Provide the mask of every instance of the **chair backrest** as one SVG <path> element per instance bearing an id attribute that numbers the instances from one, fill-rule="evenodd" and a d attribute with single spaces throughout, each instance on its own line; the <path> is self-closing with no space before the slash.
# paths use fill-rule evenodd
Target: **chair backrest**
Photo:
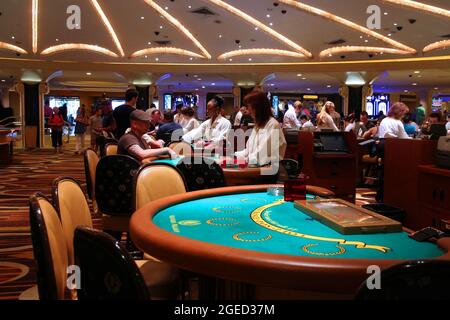
<path id="1" fill-rule="evenodd" d="M 175 142 L 170 142 L 168 145 L 168 147 L 178 154 L 178 155 L 188 157 L 192 157 L 194 154 L 194 149 L 191 144 L 188 143 L 184 141 L 173 141 Z"/>
<path id="2" fill-rule="evenodd" d="M 95 198 L 95 178 L 96 168 L 99 161 L 99 158 L 97 154 L 93 149 L 89 148 L 85 151 L 84 156 L 84 164 L 87 189 L 89 199 L 94 200 Z"/>
<path id="3" fill-rule="evenodd" d="M 187 184 L 188 191 L 194 191 L 222 187 L 226 186 L 224 174 L 222 168 L 215 162 L 209 159 L 206 160 L 200 157 L 193 157 L 187 161 L 183 161 L 176 166 L 181 172 L 186 180 Z"/>
<path id="4" fill-rule="evenodd" d="M 135 159 L 126 155 L 113 155 L 111 156 L 106 156 L 99 161 L 96 171 L 96 179 L 95 192 L 97 205 L 101 213 L 113 216 L 129 216 L 134 212 L 133 208 L 134 204 L 133 191 L 133 178 L 141 164 Z"/>
<path id="5" fill-rule="evenodd" d="M 65 298 L 65 292 L 67 276 L 68 257 L 65 236 L 57 213 L 55 209 L 45 196 L 37 192 L 29 198 L 29 212 L 31 232 L 34 255 L 37 265 L 37 279 L 39 296 L 40 300 L 61 300 Z"/>
<path id="6" fill-rule="evenodd" d="M 380 281 L 381 289 L 369 289 L 366 282 L 362 284 L 355 298 L 358 300 L 428 300 L 450 300 L 450 261 L 430 260 L 428 261 L 416 261 L 408 262 L 393 266 L 381 272 Z"/>
<path id="7" fill-rule="evenodd" d="M 80 267 L 81 279 L 81 287 L 78 291 L 78 300 L 149 300 L 150 296 L 144 280 L 140 271 L 127 250 L 123 247 L 121 243 L 106 233 L 86 227 L 78 227 L 75 232 L 74 243 L 76 264 Z"/>
<path id="8" fill-rule="evenodd" d="M 283 182 L 290 179 L 295 179 L 298 175 L 298 170 L 299 168 L 298 161 L 291 159 L 285 159 L 280 161 L 280 163 L 278 175 L 278 181 Z"/>
<path id="9" fill-rule="evenodd" d="M 116 139 L 102 136 L 101 134 L 97 139 L 98 144 L 100 152 L 101 157 L 102 157 L 106 156 L 105 152 L 106 150 L 105 146 L 109 143 L 118 143 L 118 141 Z"/>
<path id="10" fill-rule="evenodd" d="M 118 150 L 118 143 L 114 142 L 110 142 L 105 145 L 105 155 L 108 156 L 112 155 L 116 155 Z"/>
<path id="11" fill-rule="evenodd" d="M 134 180 L 134 191 L 135 205 L 134 209 L 136 210 L 142 207 L 146 204 L 152 201 L 165 197 L 186 192 L 186 183 L 180 171 L 176 168 L 168 164 L 162 163 L 150 163 L 140 168 Z"/>
<path id="12" fill-rule="evenodd" d="M 74 260 L 73 253 L 73 237 L 76 227 L 81 226 L 85 226 L 92 227 L 92 221 L 91 214 L 87 200 L 81 186 L 74 179 L 67 177 L 62 177 L 54 180 L 52 186 L 53 202 L 59 215 L 66 240 L 68 251 L 69 265 L 73 265 Z"/>

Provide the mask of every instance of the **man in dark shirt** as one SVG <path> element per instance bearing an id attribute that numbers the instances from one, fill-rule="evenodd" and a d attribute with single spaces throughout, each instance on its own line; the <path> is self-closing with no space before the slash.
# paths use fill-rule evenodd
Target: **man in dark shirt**
<path id="1" fill-rule="evenodd" d="M 122 154 L 131 156 L 139 161 L 164 155 L 168 155 L 173 159 L 179 157 L 174 151 L 169 148 L 163 148 L 151 149 L 142 137 L 146 133 L 148 132 L 151 118 L 147 113 L 141 110 L 135 110 L 130 115 L 130 125 L 131 131 L 120 138 L 118 145 L 118 154 Z"/>
<path id="2" fill-rule="evenodd" d="M 177 123 L 174 122 L 174 114 L 171 112 L 166 112 L 164 115 L 164 123 L 159 126 L 159 128 L 156 133 L 156 136 L 158 140 L 162 140 L 166 143 L 172 141 L 179 141 L 183 135 L 183 129 L 181 125 Z"/>
<path id="3" fill-rule="evenodd" d="M 125 94 L 126 103 L 118 107 L 113 111 L 113 115 L 116 123 L 116 128 L 115 136 L 118 140 L 124 135 L 126 130 L 130 127 L 130 114 L 137 108 L 135 108 L 138 97 L 138 92 L 134 89 L 128 89 Z"/>

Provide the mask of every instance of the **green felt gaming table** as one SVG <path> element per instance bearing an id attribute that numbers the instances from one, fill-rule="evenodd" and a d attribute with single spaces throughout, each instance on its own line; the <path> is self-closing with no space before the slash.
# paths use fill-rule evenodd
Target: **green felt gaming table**
<path id="1" fill-rule="evenodd" d="M 349 235 L 344 235 L 337 232 L 295 208 L 293 202 L 285 202 L 282 197 L 269 195 L 266 186 L 248 186 L 244 187 L 232 187 L 188 193 L 154 201 L 136 212 L 132 217 L 130 227 L 132 238 L 139 248 L 157 258 L 174 264 L 181 268 L 218 278 L 279 288 L 353 294 L 368 276 L 367 266 L 376 265 L 382 269 L 392 265 L 410 260 L 429 259 L 449 259 L 450 238 L 442 239 L 437 243 L 418 242 L 408 237 L 408 232 Z M 312 199 L 321 194 L 320 189 L 308 186 L 308 199 Z"/>

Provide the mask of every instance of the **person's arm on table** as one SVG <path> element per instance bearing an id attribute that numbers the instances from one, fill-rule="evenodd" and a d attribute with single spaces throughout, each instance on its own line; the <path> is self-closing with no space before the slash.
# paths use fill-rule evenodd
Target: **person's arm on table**
<path id="1" fill-rule="evenodd" d="M 133 145 L 128 148 L 128 152 L 133 155 L 141 161 L 147 158 L 156 157 L 164 155 L 169 155 L 172 159 L 176 159 L 178 156 L 173 150 L 169 148 L 149 149 L 145 150 L 143 149 L 138 145 Z"/>

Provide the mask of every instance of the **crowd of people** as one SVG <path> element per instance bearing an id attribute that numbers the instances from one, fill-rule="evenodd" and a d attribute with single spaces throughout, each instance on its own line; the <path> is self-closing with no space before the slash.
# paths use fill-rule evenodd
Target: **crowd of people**
<path id="1" fill-rule="evenodd" d="M 105 138 L 112 138 L 118 141 L 120 153 L 127 154 L 140 160 L 161 155 L 175 156 L 174 152 L 164 146 L 173 141 L 184 141 L 198 148 L 221 148 L 230 142 L 230 133 L 239 128 L 252 129 L 244 149 L 233 155 L 249 164 L 266 165 L 275 159 L 283 159 L 286 143 L 283 130 L 329 131 L 352 131 L 360 139 L 372 139 L 392 137 L 401 138 L 410 138 L 429 133 L 432 124 L 437 124 L 447 120 L 446 129 L 450 133 L 450 114 L 431 113 L 427 118 L 421 116 L 420 110 L 412 114 L 404 103 L 394 103 L 386 116 L 382 113 L 371 119 L 366 111 L 362 111 L 357 118 L 353 113 L 345 117 L 336 111 L 334 103 L 330 101 L 307 106 L 300 101 L 285 105 L 275 118 L 271 104 L 266 94 L 258 91 L 251 92 L 243 100 L 243 106 L 236 106 L 233 113 L 227 116 L 224 110 L 224 99 L 217 95 L 208 102 L 206 109 L 207 120 L 200 122 L 196 117 L 194 107 L 177 104 L 174 112 L 170 111 L 163 112 L 154 106 L 145 111 L 137 109 L 138 92 L 132 88 L 125 92 L 125 104 L 118 106 L 113 112 L 111 103 L 106 99 L 93 110 L 94 114 L 89 117 L 84 105 L 79 108 L 75 121 L 76 153 L 82 153 L 85 147 L 85 136 L 88 131 L 91 136 L 91 147 L 97 151 L 101 140 Z M 48 116 L 48 123 L 52 130 L 52 142 L 55 150 L 62 151 L 62 129 L 64 119 L 59 108 L 54 108 Z"/>

